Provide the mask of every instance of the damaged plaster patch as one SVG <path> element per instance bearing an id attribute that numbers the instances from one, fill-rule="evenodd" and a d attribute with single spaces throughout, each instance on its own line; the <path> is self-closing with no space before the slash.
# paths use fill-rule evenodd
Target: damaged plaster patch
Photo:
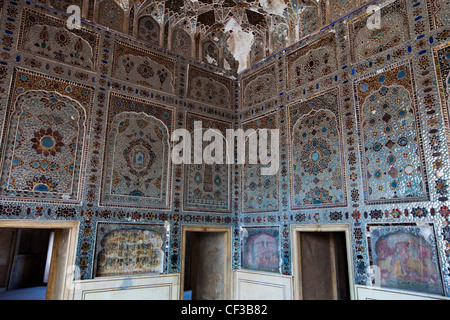
<path id="1" fill-rule="evenodd" d="M 231 67 L 227 60 L 224 60 L 224 68 L 227 70 L 231 70 Z"/>
<path id="2" fill-rule="evenodd" d="M 261 6 L 267 13 L 276 15 L 283 16 L 284 11 L 287 7 L 287 4 L 283 1 L 285 0 L 260 0 L 259 2 Z"/>
<path id="3" fill-rule="evenodd" d="M 254 38 L 252 34 L 242 30 L 241 26 L 233 19 L 230 19 L 225 26 L 225 32 L 229 32 L 230 35 L 228 41 L 229 48 L 235 59 L 235 60 L 239 62 L 239 67 L 238 72 L 239 72 L 248 68 L 248 59 L 253 42 Z"/>
<path id="4" fill-rule="evenodd" d="M 205 56 L 207 57 L 205 57 L 207 61 L 209 64 L 218 65 L 218 62 L 212 57 L 208 55 Z"/>
<path id="5" fill-rule="evenodd" d="M 429 227 L 429 223 L 419 221 L 415 224 L 419 227 L 421 227 L 420 232 L 425 239 L 429 239 L 433 237 L 434 233 L 433 234 L 433 229 L 430 225 Z"/>

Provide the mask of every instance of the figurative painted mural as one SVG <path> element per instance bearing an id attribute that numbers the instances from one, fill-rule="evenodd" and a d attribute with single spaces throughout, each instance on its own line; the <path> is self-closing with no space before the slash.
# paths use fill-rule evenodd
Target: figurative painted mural
<path id="1" fill-rule="evenodd" d="M 96 277 L 104 276 L 123 275 L 149 273 L 155 273 L 159 274 L 164 272 L 165 246 L 165 230 L 164 226 L 148 225 L 135 225 L 102 223 L 98 225 L 97 234 L 98 238 L 96 252 Z"/>
<path id="2" fill-rule="evenodd" d="M 375 271 L 378 283 L 382 287 L 402 289 L 414 291 L 420 291 L 438 294 L 442 294 L 443 290 L 442 285 L 441 272 L 439 263 L 433 226 L 429 224 L 424 226 L 406 225 L 368 225 L 367 229 L 370 233 L 370 248 L 372 256 L 373 266 L 377 268 Z"/>
<path id="3" fill-rule="evenodd" d="M 243 268 L 253 270 L 279 273 L 280 266 L 279 243 L 279 232 L 278 228 L 255 228 L 249 227 L 242 230 L 243 243 Z"/>

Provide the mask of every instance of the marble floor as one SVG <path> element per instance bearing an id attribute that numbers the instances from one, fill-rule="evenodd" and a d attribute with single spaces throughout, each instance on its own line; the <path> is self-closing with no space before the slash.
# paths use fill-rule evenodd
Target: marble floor
<path id="1" fill-rule="evenodd" d="M 46 286 L 40 286 L 38 287 L 34 287 L 21 289 L 11 290 L 3 292 L 0 293 L 0 300 L 45 300 L 46 292 Z"/>

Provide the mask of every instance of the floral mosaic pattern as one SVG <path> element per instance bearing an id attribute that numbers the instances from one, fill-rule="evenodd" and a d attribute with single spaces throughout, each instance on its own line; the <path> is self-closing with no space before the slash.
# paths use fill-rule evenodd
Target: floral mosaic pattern
<path id="1" fill-rule="evenodd" d="M 12 165 L 9 174 L 9 182 L 7 189 L 13 191 L 20 191 L 47 192 L 65 194 L 72 194 L 73 178 L 77 153 L 77 149 L 83 144 L 83 128 L 85 117 L 84 110 L 75 102 L 54 94 L 44 92 L 32 93 L 19 96 L 15 107 L 17 112 L 12 117 L 12 121 L 17 122 L 17 128 L 12 157 Z"/>
<path id="2" fill-rule="evenodd" d="M 31 197 L 38 199 L 63 199 L 69 201 L 77 200 L 80 196 L 80 167 L 84 157 L 83 147 L 85 142 L 87 119 L 91 102 L 88 98 L 92 93 L 90 89 L 77 86 L 73 84 L 63 83 L 31 73 L 17 70 L 15 75 L 16 79 L 15 87 L 10 98 L 11 103 L 10 108 L 7 148 L 9 156 L 4 158 L 2 173 L 3 181 L 2 188 L 4 196 L 13 197 L 20 193 L 24 198 Z M 41 90 L 52 85 L 60 90 L 52 92 Z M 86 96 L 82 101 L 72 99 L 81 93 Z"/>
<path id="3" fill-rule="evenodd" d="M 184 30 L 180 28 L 178 28 L 173 31 L 172 36 L 172 45 L 171 47 L 173 51 L 187 58 L 192 57 L 192 50 L 193 42 L 191 36 Z"/>
<path id="4" fill-rule="evenodd" d="M 268 101 L 276 97 L 278 92 L 277 87 L 277 83 L 275 69 L 275 65 L 271 65 L 258 72 L 246 77 L 242 78 L 241 82 L 242 86 L 241 96 L 242 102 L 241 108 L 244 109 L 248 108 L 263 102 Z"/>
<path id="5" fill-rule="evenodd" d="M 360 3 L 365 1 L 357 0 L 344 0 L 340 1 L 334 2 L 330 9 L 330 19 L 331 21 L 335 21 L 340 18 L 344 15 L 349 13 L 353 10 L 357 8 L 357 6 L 361 4 Z M 326 1 L 321 0 L 324 2 Z"/>
<path id="6" fill-rule="evenodd" d="M 144 16 L 140 17 L 138 24 L 138 39 L 144 40 L 145 41 L 149 43 L 159 45 L 160 41 L 160 28 L 158 23 L 150 16 L 145 15 L 147 16 Z"/>
<path id="7" fill-rule="evenodd" d="M 309 45 L 301 48 L 287 56 L 287 73 L 288 89 L 293 89 L 299 86 L 302 86 L 317 79 L 332 73 L 337 70 L 338 67 L 335 38 L 334 32 L 329 34 Z"/>
<path id="8" fill-rule="evenodd" d="M 304 10 L 301 15 L 301 19 L 302 23 L 300 24 L 299 25 L 299 34 L 301 38 L 310 34 L 318 29 L 320 25 L 320 17 L 319 8 L 316 6 L 307 6 Z"/>
<path id="9" fill-rule="evenodd" d="M 231 212 L 230 198 L 231 188 L 230 189 L 231 177 L 230 166 L 224 162 L 223 164 L 191 164 L 185 166 L 185 178 L 184 209 L 188 211 Z M 190 113 L 188 113 L 186 119 L 186 127 L 189 132 L 194 133 L 194 121 L 201 121 L 203 130 L 212 129 L 217 130 L 223 136 L 223 155 L 225 156 L 227 152 L 226 130 L 231 128 L 231 124 Z M 210 144 L 206 142 L 203 142 L 203 151 Z M 194 148 L 192 147 L 191 152 L 191 159 L 194 159 Z M 194 137 L 191 144 L 194 146 Z"/>
<path id="10" fill-rule="evenodd" d="M 190 99 L 217 107 L 229 109 L 231 108 L 231 94 L 232 82 L 230 79 L 213 74 L 191 66 L 189 70 L 188 82 L 189 80 L 187 96 Z"/>
<path id="11" fill-rule="evenodd" d="M 140 49 L 134 48 L 123 43 L 116 42 L 115 49 L 115 58 L 113 63 L 114 69 L 113 67 L 112 75 L 118 79 L 131 82 L 140 85 L 170 93 L 174 91 L 174 73 L 176 66 L 175 62 L 171 60 L 146 52 Z"/>
<path id="12" fill-rule="evenodd" d="M 380 10 L 381 18 L 381 28 L 369 29 L 367 26 L 367 20 L 372 18 L 363 16 L 350 23 L 349 26 L 351 57 L 353 61 L 364 59 L 384 51 L 410 39 L 409 26 L 405 0 L 400 0 L 384 7 Z"/>
<path id="13" fill-rule="evenodd" d="M 66 22 L 54 18 L 31 10 L 25 10 L 22 19 L 21 32 L 19 36 L 19 49 L 42 57 L 51 59 L 85 69 L 94 70 L 97 63 L 98 37 L 93 33 L 83 28 L 75 31 L 70 31 L 65 28 Z"/>
<path id="14" fill-rule="evenodd" d="M 346 206 L 346 200 L 344 166 L 342 152 L 342 135 L 341 122 L 338 117 L 340 113 L 338 90 L 333 90 L 299 104 L 289 106 L 290 121 L 291 175 L 291 195 L 292 209 L 308 208 L 316 208 L 324 206 Z"/>
<path id="15" fill-rule="evenodd" d="M 123 9 L 116 1 L 112 0 L 104 0 L 99 2 L 98 2 L 97 20 L 100 24 L 116 31 L 123 32 L 124 30 L 125 13 Z"/>
<path id="16" fill-rule="evenodd" d="M 247 160 L 246 164 L 242 165 L 242 187 L 243 191 L 242 202 L 243 212 L 253 212 L 276 211 L 278 208 L 279 196 L 278 175 L 273 175 L 267 176 L 261 175 L 261 164 L 250 164 Z M 243 129 L 245 133 L 248 130 L 269 129 L 276 129 L 276 114 L 270 113 L 257 119 L 253 119 L 243 123 Z M 251 138 L 246 138 L 246 150 L 249 151 L 249 143 L 253 143 Z M 270 137 L 268 143 L 268 153 L 270 156 Z M 248 159 L 248 153 L 245 158 Z"/>
<path id="17" fill-rule="evenodd" d="M 288 24 L 281 22 L 284 20 L 278 19 L 281 20 L 277 25 L 272 34 L 271 39 L 272 43 L 274 44 L 272 50 L 273 53 L 277 53 L 284 49 L 285 49 L 289 42 L 290 38 L 290 30 Z"/>
<path id="18" fill-rule="evenodd" d="M 170 137 L 173 127 L 173 111 L 168 108 L 112 94 L 110 101 L 110 124 L 106 143 L 105 178 L 103 189 L 103 200 L 105 204 L 124 206 L 142 206 L 158 208 L 168 208 L 170 196 L 170 174 L 171 170 L 170 151 Z"/>
<path id="19" fill-rule="evenodd" d="M 355 85 L 360 105 L 363 158 L 366 188 L 365 190 L 368 203 L 376 203 L 382 201 L 401 201 L 424 200 L 428 199 L 427 192 L 426 177 L 423 165 L 423 156 L 421 143 L 420 130 L 417 119 L 416 102 L 414 96 L 411 68 L 409 64 L 404 64 L 387 71 L 358 81 Z"/>

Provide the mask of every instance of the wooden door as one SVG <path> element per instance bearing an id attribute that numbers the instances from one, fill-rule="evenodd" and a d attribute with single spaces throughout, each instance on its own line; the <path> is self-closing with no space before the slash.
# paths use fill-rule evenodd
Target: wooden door
<path id="1" fill-rule="evenodd" d="M 300 232 L 300 265 L 301 297 L 305 300 L 340 300 L 349 298 L 349 291 L 347 261 L 344 232 Z"/>

